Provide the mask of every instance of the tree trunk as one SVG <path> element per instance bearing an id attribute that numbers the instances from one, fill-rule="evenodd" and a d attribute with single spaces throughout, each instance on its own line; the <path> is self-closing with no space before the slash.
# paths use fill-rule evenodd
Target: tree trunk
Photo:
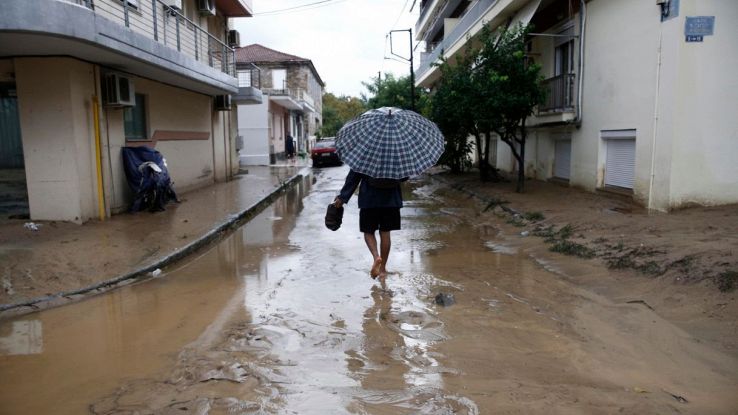
<path id="1" fill-rule="evenodd" d="M 481 134 L 477 132 L 474 133 L 475 139 L 477 152 L 477 156 L 478 164 L 480 175 L 480 181 L 484 181 L 485 174 L 483 165 L 484 165 L 483 157 L 482 142 Z"/>
<path id="2" fill-rule="evenodd" d="M 491 134 L 488 130 L 484 135 L 484 144 L 483 160 L 480 161 L 480 177 L 481 181 L 486 182 L 491 180 L 490 171 L 489 158 Z"/>
<path id="3" fill-rule="evenodd" d="M 525 173 L 524 169 L 525 167 L 525 152 L 526 138 L 525 119 L 523 119 L 520 129 L 521 137 L 519 141 L 520 147 L 518 162 L 518 177 L 516 189 L 516 193 L 523 193 L 524 189 Z"/>

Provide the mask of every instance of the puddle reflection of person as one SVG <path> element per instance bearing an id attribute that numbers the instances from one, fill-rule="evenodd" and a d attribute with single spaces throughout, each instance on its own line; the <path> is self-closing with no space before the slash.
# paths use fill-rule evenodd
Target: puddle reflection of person
<path id="1" fill-rule="evenodd" d="M 373 258 L 370 274 L 373 279 L 378 278 L 384 288 L 387 274 L 386 268 L 391 246 L 391 240 L 390 231 L 401 230 L 401 221 L 400 210 L 403 204 L 400 182 L 406 180 L 375 179 L 363 174 L 351 170 L 346 177 L 345 183 L 339 195 L 334 199 L 334 205 L 339 208 L 348 201 L 359 186 L 358 206 L 360 210 L 360 230 L 364 235 L 365 242 Z M 380 239 L 379 250 L 377 244 L 375 232 L 379 231 Z"/>

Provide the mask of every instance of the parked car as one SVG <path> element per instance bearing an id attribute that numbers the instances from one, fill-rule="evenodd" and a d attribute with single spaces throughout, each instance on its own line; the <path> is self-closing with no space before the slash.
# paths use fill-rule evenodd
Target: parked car
<path id="1" fill-rule="evenodd" d="M 318 167 L 328 165 L 341 165 L 343 164 L 338 155 L 336 149 L 334 137 L 323 139 L 316 142 L 311 151 L 311 157 L 314 167 Z"/>

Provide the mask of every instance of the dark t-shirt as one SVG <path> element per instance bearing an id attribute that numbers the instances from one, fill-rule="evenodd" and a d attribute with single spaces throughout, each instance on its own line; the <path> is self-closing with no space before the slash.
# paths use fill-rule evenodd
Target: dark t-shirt
<path id="1" fill-rule="evenodd" d="M 338 196 L 346 204 L 359 186 L 358 208 L 401 208 L 403 204 L 401 189 L 400 185 L 391 188 L 377 187 L 369 185 L 370 177 L 366 175 L 351 170 L 347 176 L 345 183 Z"/>

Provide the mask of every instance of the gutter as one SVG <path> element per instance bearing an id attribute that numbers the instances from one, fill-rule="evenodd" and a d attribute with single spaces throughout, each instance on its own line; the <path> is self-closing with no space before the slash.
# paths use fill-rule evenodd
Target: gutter
<path id="1" fill-rule="evenodd" d="M 580 0 L 580 8 L 579 19 L 580 23 L 579 42 L 578 77 L 577 99 L 576 112 L 576 116 L 573 122 L 577 128 L 581 127 L 583 113 L 582 109 L 583 93 L 584 56 L 585 35 L 586 25 L 586 9 L 585 0 Z"/>

